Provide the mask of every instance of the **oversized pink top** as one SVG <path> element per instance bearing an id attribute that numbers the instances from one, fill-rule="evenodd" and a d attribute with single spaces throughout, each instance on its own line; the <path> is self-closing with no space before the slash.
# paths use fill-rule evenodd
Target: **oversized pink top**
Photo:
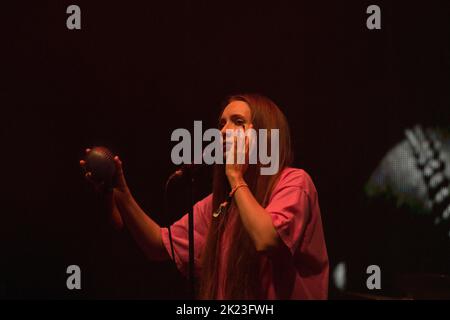
<path id="1" fill-rule="evenodd" d="M 304 170 L 293 168 L 285 168 L 282 173 L 279 180 L 273 190 L 269 203 L 265 209 L 271 215 L 273 224 L 280 238 L 285 246 L 280 246 L 276 254 L 264 255 L 261 267 L 261 296 L 267 299 L 326 299 L 328 294 L 328 281 L 329 265 L 327 251 L 323 231 L 317 192 L 311 178 Z M 212 193 L 194 205 L 195 273 L 200 275 L 200 258 L 202 254 L 212 216 Z M 189 260 L 188 241 L 188 215 L 186 214 L 171 227 L 176 266 L 183 274 L 187 274 Z M 224 299 L 222 290 L 226 281 L 226 273 L 224 268 L 228 265 L 227 254 L 232 239 L 233 229 L 228 227 L 224 232 L 222 246 L 219 270 L 218 299 Z M 170 241 L 167 228 L 161 228 L 162 238 L 165 247 L 171 257 Z M 234 225 L 230 220 L 229 226 Z M 236 213 L 235 218 L 240 214 Z"/>

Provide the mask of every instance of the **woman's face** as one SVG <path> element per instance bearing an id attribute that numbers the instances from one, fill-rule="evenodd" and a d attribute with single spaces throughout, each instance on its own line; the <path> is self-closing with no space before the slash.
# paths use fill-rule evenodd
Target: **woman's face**
<path id="1" fill-rule="evenodd" d="M 247 103 L 242 101 L 231 101 L 225 108 L 221 116 L 219 123 L 219 128 L 223 136 L 225 136 L 226 130 L 230 129 L 234 130 L 241 129 L 247 129 L 252 125 L 251 120 L 251 110 Z"/>
<path id="2" fill-rule="evenodd" d="M 226 130 L 236 130 L 243 129 L 244 131 L 252 127 L 251 118 L 251 110 L 247 103 L 242 101 L 231 101 L 225 108 L 221 116 L 219 123 L 219 128 L 221 131 L 223 139 L 224 157 L 225 157 L 226 152 L 230 150 L 231 146 L 230 142 L 226 143 Z"/>

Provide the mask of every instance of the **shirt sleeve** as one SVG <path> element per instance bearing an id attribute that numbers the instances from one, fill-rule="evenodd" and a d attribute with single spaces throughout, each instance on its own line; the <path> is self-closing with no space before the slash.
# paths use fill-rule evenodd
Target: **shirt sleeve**
<path id="1" fill-rule="evenodd" d="M 311 179 L 305 171 L 298 169 L 293 169 L 282 175 L 272 193 L 270 201 L 266 209 L 270 214 L 272 218 L 273 224 L 280 238 L 289 249 L 293 256 L 298 249 L 301 250 L 303 246 L 308 240 L 307 226 L 311 226 L 311 222 L 318 216 L 320 217 L 320 210 L 318 206 L 316 191 Z"/>
<path id="2" fill-rule="evenodd" d="M 194 261 L 197 271 L 200 264 L 200 257 L 204 247 L 212 214 L 212 193 L 208 196 L 194 205 Z M 174 259 L 178 269 L 181 273 L 187 276 L 188 272 L 189 254 L 188 223 L 188 214 L 186 213 L 183 217 L 171 225 L 171 230 L 174 253 Z M 170 257 L 172 258 L 172 252 L 171 248 L 168 228 L 165 227 L 161 229 L 162 241 Z"/>

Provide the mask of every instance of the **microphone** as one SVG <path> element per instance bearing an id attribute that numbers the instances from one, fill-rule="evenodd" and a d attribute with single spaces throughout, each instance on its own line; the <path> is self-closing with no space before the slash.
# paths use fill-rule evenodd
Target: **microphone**
<path id="1" fill-rule="evenodd" d="M 101 146 L 95 146 L 86 154 L 84 159 L 86 164 L 84 168 L 86 172 L 90 172 L 92 180 L 97 183 L 102 184 L 106 191 L 107 190 L 111 189 L 115 186 L 116 178 L 116 168 L 114 160 L 114 155 L 108 148 Z"/>
<path id="2" fill-rule="evenodd" d="M 198 170 L 206 165 L 206 163 L 202 161 L 200 164 L 191 163 L 189 164 L 185 164 L 181 165 L 178 169 L 169 176 L 168 181 L 172 180 L 174 178 L 180 178 L 184 176 L 192 176 L 196 174 Z M 205 150 L 203 150 L 202 155 L 203 159 L 205 156 Z"/>
<path id="3" fill-rule="evenodd" d="M 204 163 L 200 164 L 184 164 L 171 174 L 168 179 L 169 181 L 175 178 L 181 178 L 181 177 L 195 174 L 200 168 L 200 167 L 204 166 Z"/>

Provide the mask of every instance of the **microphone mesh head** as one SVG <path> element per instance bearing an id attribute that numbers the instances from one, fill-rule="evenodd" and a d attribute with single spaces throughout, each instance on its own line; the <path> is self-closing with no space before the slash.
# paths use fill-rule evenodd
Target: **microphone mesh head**
<path id="1" fill-rule="evenodd" d="M 92 173 L 91 179 L 98 183 L 103 183 L 106 188 L 110 188 L 114 187 L 115 182 L 116 170 L 114 159 L 114 154 L 110 150 L 105 147 L 100 146 L 96 146 L 91 149 L 89 153 L 87 153 L 85 157 L 86 165 L 86 170 Z"/>

